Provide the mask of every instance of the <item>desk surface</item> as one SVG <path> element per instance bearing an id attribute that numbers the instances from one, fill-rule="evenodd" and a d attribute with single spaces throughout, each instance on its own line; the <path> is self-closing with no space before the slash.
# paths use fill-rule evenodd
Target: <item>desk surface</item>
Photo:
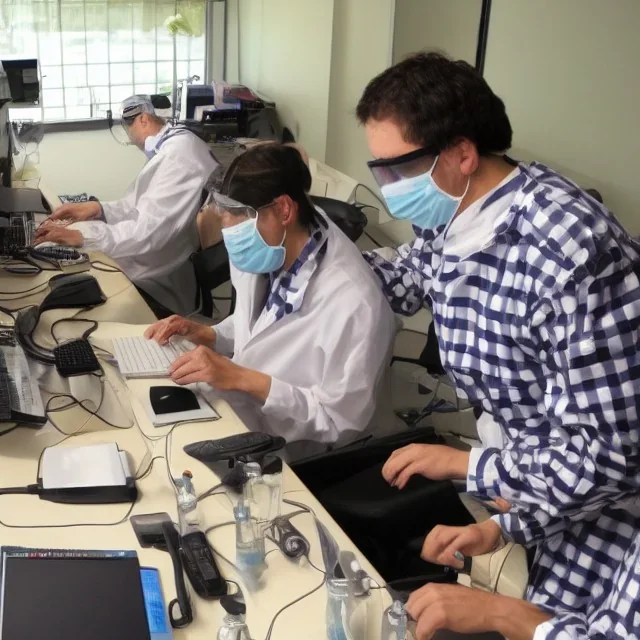
<path id="1" fill-rule="evenodd" d="M 111 427 L 77 407 L 50 414 L 59 430 L 74 436 L 63 436 L 50 422 L 39 430 L 20 428 L 0 438 L 0 486 L 18 486 L 34 483 L 37 473 L 39 456 L 46 446 L 74 446 L 116 441 L 129 454 L 131 466 L 140 475 L 149 470 L 138 482 L 140 497 L 130 513 L 134 515 L 166 511 L 176 519 L 175 495 L 168 479 L 165 452 L 169 453 L 171 472 L 178 476 L 187 468 L 193 472 L 196 490 L 201 493 L 218 483 L 218 478 L 206 467 L 184 453 L 181 447 L 190 442 L 244 432 L 245 427 L 225 402 L 216 400 L 214 404 L 221 417 L 218 421 L 182 425 L 175 428 L 167 440 L 171 427 L 153 428 L 140 401 L 156 380 L 124 381 L 113 366 L 103 362 L 105 373 L 105 400 L 101 414 L 119 428 Z M 35 496 L 1 496 L 0 501 L 0 545 L 19 545 L 60 548 L 136 549 L 142 564 L 160 568 L 166 603 L 175 596 L 172 567 L 168 554 L 154 550 L 140 549 L 128 519 L 130 505 L 60 505 L 41 501 Z M 119 335 L 140 334 L 154 317 L 123 274 L 93 271 L 109 299 L 104 306 L 78 313 L 72 310 L 47 312 L 40 322 L 34 338 L 44 346 L 53 344 L 50 330 L 52 322 L 64 316 L 84 317 L 100 320 L 99 328 L 90 338 L 95 345 L 110 350 L 110 339 Z M 248 611 L 247 619 L 252 636 L 257 639 L 265 638 L 274 616 L 281 608 L 322 583 L 323 575 L 307 564 L 290 562 L 278 550 L 268 554 L 264 587 L 251 594 L 243 585 Z M 273 640 L 325 639 L 326 589 L 322 589 L 289 608 L 278 617 L 272 636 Z M 226 496 L 218 494 L 203 501 L 200 507 L 205 526 L 223 525 L 210 533 L 210 542 L 217 551 L 233 562 L 235 554 L 235 527 L 223 524 L 233 520 L 231 501 Z M 358 551 L 290 469 L 285 468 L 283 487 L 286 497 L 308 505 L 328 528 L 341 548 Z M 205 601 L 192 594 L 196 620 L 187 629 L 174 632 L 174 638 L 212 639 L 224 615 L 218 601 Z M 54 272 L 46 272 L 35 278 L 1 275 L 0 305 L 16 308 L 39 302 L 44 294 L 38 291 L 28 297 L 7 301 L 6 291 L 16 293 L 45 282 Z M 313 518 L 304 513 L 295 517 L 294 523 L 311 542 L 311 561 L 321 569 L 323 562 Z M 368 637 L 378 638 L 381 611 L 389 603 L 385 592 L 374 589 L 368 608 Z M 62 323 L 55 328 L 58 339 L 79 335 L 86 328 L 72 323 Z M 51 370 L 40 378 L 43 389 L 60 392 L 61 379 Z M 226 578 L 242 583 L 232 566 L 220 558 L 219 566 Z M 361 554 L 357 554 L 365 570 L 378 581 L 380 577 Z M 104 256 L 94 255 L 92 259 L 110 263 Z M 294 511 L 295 507 L 283 505 L 283 513 Z M 118 324 L 115 320 L 144 324 Z"/>

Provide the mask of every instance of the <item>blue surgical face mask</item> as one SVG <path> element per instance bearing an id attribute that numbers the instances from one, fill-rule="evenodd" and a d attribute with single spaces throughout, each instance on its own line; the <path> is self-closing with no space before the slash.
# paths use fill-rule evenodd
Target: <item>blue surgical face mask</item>
<path id="1" fill-rule="evenodd" d="M 441 190 L 434 181 L 432 175 L 437 163 L 437 157 L 433 166 L 427 173 L 404 179 L 381 187 L 381 192 L 393 217 L 404 220 L 409 220 L 416 226 L 422 229 L 435 229 L 448 223 L 455 215 L 469 187 L 470 179 L 465 190 L 461 197 L 455 197 Z"/>
<path id="2" fill-rule="evenodd" d="M 223 240 L 231 262 L 240 271 L 257 274 L 263 274 L 272 273 L 280 269 L 284 264 L 286 252 L 283 244 L 286 237 L 286 231 L 280 246 L 272 246 L 266 243 L 257 229 L 257 217 L 242 222 L 236 225 L 222 229 Z"/>

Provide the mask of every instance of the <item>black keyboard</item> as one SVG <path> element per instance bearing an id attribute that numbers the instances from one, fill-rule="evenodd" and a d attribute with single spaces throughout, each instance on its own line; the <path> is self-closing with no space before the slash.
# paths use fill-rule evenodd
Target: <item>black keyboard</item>
<path id="1" fill-rule="evenodd" d="M 90 343 L 85 339 L 78 339 L 56 346 L 53 351 L 56 369 L 61 376 L 66 377 L 92 373 L 102 370 Z"/>
<path id="2" fill-rule="evenodd" d="M 4 358 L 0 353 L 0 422 L 8 422 L 11 418 L 11 403 L 10 382 L 9 375 Z"/>
<path id="3" fill-rule="evenodd" d="M 25 250 L 27 243 L 25 228 L 24 224 L 10 224 L 9 226 L 5 227 L 2 239 L 2 245 L 0 249 L 0 253 L 5 256 L 12 256 L 15 254 Z"/>
<path id="4" fill-rule="evenodd" d="M 33 247 L 29 249 L 30 255 L 35 258 L 40 258 L 49 261 L 81 261 L 86 255 L 73 248 L 60 246 L 50 246 L 48 247 Z"/>

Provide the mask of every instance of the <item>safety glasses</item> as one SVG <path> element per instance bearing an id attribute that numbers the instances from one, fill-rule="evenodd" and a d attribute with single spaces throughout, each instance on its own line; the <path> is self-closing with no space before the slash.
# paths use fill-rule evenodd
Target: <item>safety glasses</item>
<path id="1" fill-rule="evenodd" d="M 431 149 L 423 148 L 397 157 L 373 160 L 367 163 L 370 170 L 379 187 L 383 187 L 405 179 L 428 173 L 434 166 L 437 156 Z"/>
<path id="2" fill-rule="evenodd" d="M 204 204 L 203 208 L 211 207 L 218 213 L 228 212 L 235 217 L 246 219 L 256 219 L 259 211 L 269 207 L 273 204 L 273 201 L 257 208 L 244 204 L 228 196 L 223 195 L 216 191 L 211 191 Z"/>

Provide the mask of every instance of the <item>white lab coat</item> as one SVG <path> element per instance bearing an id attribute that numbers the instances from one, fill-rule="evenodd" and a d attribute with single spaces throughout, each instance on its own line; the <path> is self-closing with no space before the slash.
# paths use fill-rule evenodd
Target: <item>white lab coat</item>
<path id="1" fill-rule="evenodd" d="M 103 204 L 104 220 L 76 223 L 73 227 L 83 233 L 86 247 L 99 250 L 114 259 L 129 278 L 164 306 L 177 313 L 186 314 L 194 311 L 196 291 L 195 275 L 188 257 L 200 247 L 196 225 L 196 215 L 201 205 L 204 185 L 216 164 L 206 144 L 192 133 L 186 131 L 168 136 L 160 145 L 155 156 L 146 163 L 134 182 L 120 200 Z"/>
<path id="2" fill-rule="evenodd" d="M 270 375 L 272 379 L 270 393 L 264 405 L 242 393 L 224 394 L 248 429 L 284 437 L 288 443 L 286 457 L 290 460 L 321 452 L 332 446 L 341 446 L 374 432 L 380 436 L 388 426 L 377 404 L 388 370 L 396 329 L 395 319 L 374 275 L 355 246 L 332 222 L 328 221 L 327 251 L 311 279 L 299 311 L 285 316 L 269 325 L 262 314 L 269 285 L 269 277 L 240 272 L 232 267 L 232 280 L 237 296 L 235 313 L 216 325 L 216 351 L 229 356 L 238 364 Z"/>

